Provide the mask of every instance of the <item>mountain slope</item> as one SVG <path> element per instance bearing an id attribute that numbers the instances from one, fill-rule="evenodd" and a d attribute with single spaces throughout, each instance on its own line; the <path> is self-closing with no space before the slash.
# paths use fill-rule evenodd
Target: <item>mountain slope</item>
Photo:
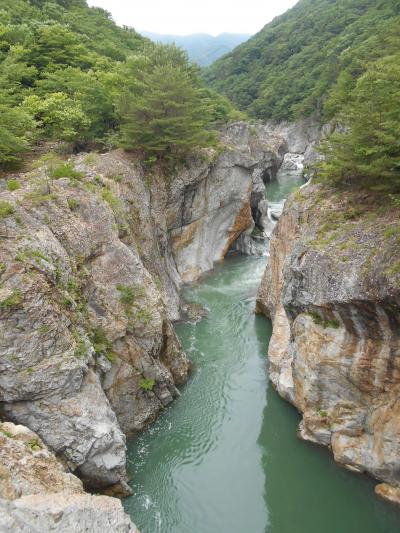
<path id="1" fill-rule="evenodd" d="M 210 66 L 215 60 L 228 53 L 237 46 L 248 39 L 251 36 L 247 34 L 239 34 L 223 33 L 215 37 L 207 34 L 193 34 L 184 36 L 160 34 L 149 32 L 142 32 L 142 34 L 155 42 L 168 43 L 174 43 L 187 51 L 189 56 L 190 60 L 197 63 L 201 66 Z"/>
<path id="2" fill-rule="evenodd" d="M 343 81 L 343 73 L 354 80 L 362 73 L 365 63 L 391 53 L 398 53 L 398 30 L 400 23 L 400 3 L 396 0 L 301 0 L 296 6 L 264 27 L 260 32 L 225 57 L 220 59 L 207 70 L 206 79 L 213 88 L 225 94 L 243 110 L 247 110 L 250 115 L 263 119 L 283 120 L 306 116 L 322 105 L 326 95 L 334 89 L 337 82 Z M 351 83 L 347 90 L 351 90 Z"/>

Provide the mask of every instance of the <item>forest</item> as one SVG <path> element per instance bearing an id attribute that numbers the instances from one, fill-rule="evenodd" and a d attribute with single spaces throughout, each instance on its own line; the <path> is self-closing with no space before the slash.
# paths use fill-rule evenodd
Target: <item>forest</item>
<path id="1" fill-rule="evenodd" d="M 103 150 L 120 147 L 139 153 L 146 162 L 180 160 L 196 148 L 217 145 L 218 126 L 231 120 L 242 119 L 268 121 L 297 120 L 314 114 L 322 124 L 334 121 L 340 126 L 322 148 L 327 160 L 319 168 L 320 177 L 334 183 L 353 183 L 361 179 L 364 185 L 388 187 L 397 191 L 400 173 L 400 3 L 396 0 L 301 0 L 295 7 L 265 26 L 263 30 L 204 71 L 189 61 L 186 53 L 173 45 L 154 44 L 131 28 L 116 26 L 109 13 L 99 8 L 89 8 L 85 0 L 2 0 L 0 12 L 0 166 L 6 168 L 19 163 L 31 149 L 44 141 L 63 143 L 70 151 L 89 148 Z"/>
<path id="2" fill-rule="evenodd" d="M 121 145 L 145 153 L 149 158 L 176 157 L 195 146 L 206 146 L 215 142 L 214 126 L 236 112 L 225 98 L 218 95 L 201 81 L 198 68 L 190 64 L 185 53 L 171 45 L 155 45 L 132 29 L 119 27 L 113 22 L 109 13 L 99 8 L 89 8 L 85 0 L 2 0 L 0 12 L 0 110 L 2 121 L 0 132 L 0 166 L 16 164 L 33 145 L 44 140 L 64 142 L 76 150 L 91 144 L 103 150 Z"/>
<path id="3" fill-rule="evenodd" d="M 327 142 L 324 151 L 327 161 L 320 168 L 321 177 L 337 183 L 352 183 L 361 179 L 364 185 L 397 187 L 400 180 L 400 42 L 400 3 L 396 0 L 301 0 L 293 8 L 267 25 L 256 35 L 229 54 L 218 60 L 206 71 L 205 76 L 210 86 L 229 97 L 233 103 L 252 117 L 265 121 L 297 120 L 312 115 L 317 116 L 320 122 L 326 123 L 334 119 L 341 127 Z"/>

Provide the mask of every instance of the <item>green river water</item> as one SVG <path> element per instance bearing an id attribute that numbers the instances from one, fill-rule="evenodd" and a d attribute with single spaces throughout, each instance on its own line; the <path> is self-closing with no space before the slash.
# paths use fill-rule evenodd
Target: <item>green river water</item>
<path id="1" fill-rule="evenodd" d="M 374 480 L 338 468 L 327 449 L 297 440 L 296 431 L 300 418 L 296 410 L 279 397 L 268 382 L 266 372 L 266 354 L 271 333 L 271 321 L 254 314 L 255 296 L 267 258 L 231 257 L 220 264 L 200 282 L 184 290 L 186 299 L 200 303 L 209 310 L 208 316 L 197 323 L 181 323 L 176 325 L 176 330 L 188 355 L 195 365 L 189 382 L 181 389 L 182 396 L 165 411 L 155 424 L 128 445 L 129 467 L 135 495 L 124 501 L 125 508 L 143 533 L 400 533 L 400 510 L 376 498 L 373 492 Z M 274 202 L 279 200 L 279 183 L 273 188 Z"/>

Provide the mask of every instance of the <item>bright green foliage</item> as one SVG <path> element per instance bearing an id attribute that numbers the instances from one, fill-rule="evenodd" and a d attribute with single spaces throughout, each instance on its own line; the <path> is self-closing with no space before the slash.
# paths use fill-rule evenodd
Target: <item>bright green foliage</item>
<path id="1" fill-rule="evenodd" d="M 75 170 L 73 166 L 69 163 L 61 163 L 56 166 L 52 167 L 49 172 L 49 177 L 55 179 L 59 179 L 65 177 L 75 179 L 79 179 L 83 177 L 83 174 L 80 172 Z"/>
<path id="2" fill-rule="evenodd" d="M 143 379 L 140 380 L 139 385 L 142 390 L 148 391 L 152 391 L 155 385 L 155 381 L 156 380 L 143 378 Z"/>
<path id="3" fill-rule="evenodd" d="M 85 139 L 101 138 L 108 130 L 116 125 L 118 119 L 115 109 L 114 101 L 116 96 L 114 84 L 115 80 L 115 74 L 108 74 L 104 72 L 91 70 L 87 73 L 75 67 L 68 67 L 52 72 L 48 72 L 43 79 L 38 80 L 36 93 L 41 97 L 49 94 L 60 92 L 67 98 L 75 103 L 75 109 L 78 109 L 84 123 L 84 128 L 80 130 L 78 138 Z"/>
<path id="4" fill-rule="evenodd" d="M 195 147 L 208 146 L 215 142 L 215 137 L 211 129 L 213 121 L 213 104 L 208 92 L 199 83 L 196 67 L 187 63 L 186 53 L 172 45 L 159 45 L 158 47 L 148 46 L 142 57 L 133 59 L 126 64 L 127 86 L 120 100 L 120 110 L 122 118 L 122 140 L 125 148 L 133 150 L 143 150 L 147 155 L 174 159 Z"/>
<path id="5" fill-rule="evenodd" d="M 120 124 L 123 119 L 122 144 L 131 149 L 147 152 L 147 159 L 151 161 L 154 152 L 159 156 L 184 153 L 193 146 L 207 146 L 213 139 L 212 124 L 239 117 L 226 99 L 201 85 L 196 68 L 189 65 L 185 54 L 173 47 L 155 46 L 131 29 L 117 27 L 107 12 L 99 8 L 89 8 L 85 0 L 2 0 L 0 8 L 0 111 L 2 118 L 0 126 L 0 166 L 20 160 L 35 138 L 70 142 L 79 149 L 94 143 L 108 149 L 120 145 Z M 150 110 L 151 119 L 148 124 L 143 115 Z M 147 131 L 140 132 L 143 123 Z"/>
<path id="6" fill-rule="evenodd" d="M 13 309 L 21 304 L 23 300 L 22 295 L 19 289 L 13 289 L 12 294 L 0 301 L 0 309 L 7 310 Z"/>
<path id="7" fill-rule="evenodd" d="M 339 110 L 341 101 L 354 86 L 356 79 L 364 72 L 364 64 L 399 50 L 400 4 L 399 0 L 300 0 L 296 6 L 264 27 L 259 33 L 227 55 L 217 61 L 206 73 L 206 78 L 213 88 L 222 92 L 243 110 L 260 119 L 283 120 L 306 116 L 317 110 L 324 110 L 325 97 L 332 91 L 342 93 L 331 100 L 325 111 L 331 116 Z"/>
<path id="8" fill-rule="evenodd" d="M 324 151 L 327 159 L 320 167 L 320 176 L 331 181 L 350 183 L 359 182 L 379 190 L 400 190 L 400 53 L 374 62 L 358 80 L 354 89 L 348 94 L 347 101 L 344 105 L 338 120 L 347 127 L 346 132 L 333 134 L 326 144 Z"/>
<path id="9" fill-rule="evenodd" d="M 13 179 L 7 181 L 7 190 L 11 192 L 17 190 L 21 188 L 20 184 L 17 180 Z"/>
<path id="10" fill-rule="evenodd" d="M 23 103 L 23 108 L 33 115 L 42 129 L 44 136 L 53 140 L 76 141 L 85 137 L 85 133 L 88 129 L 90 125 L 90 121 L 83 111 L 79 102 L 69 97 L 63 93 L 59 92 L 57 93 L 51 93 L 42 98 L 36 95 L 28 96 Z"/>
<path id="11" fill-rule="evenodd" d="M 139 285 L 135 284 L 136 285 L 127 286 L 119 284 L 116 288 L 119 292 L 119 298 L 122 304 L 126 306 L 132 306 L 138 299 L 143 297 L 145 293 L 144 288 Z"/>
<path id="12" fill-rule="evenodd" d="M 85 0 L 2 0 L 0 7 L 0 166 L 18 161 L 36 136 L 57 140 L 64 140 L 79 144 L 108 137 L 109 131 L 114 129 L 118 122 L 115 103 L 119 89 L 117 74 L 120 62 L 137 51 L 145 40 L 134 31 L 117 27 L 107 12 L 99 8 L 88 8 Z"/>
<path id="13" fill-rule="evenodd" d="M 0 203 L 0 219 L 3 218 L 5 218 L 11 215 L 15 212 L 15 209 L 13 205 L 6 201 L 1 200 Z"/>

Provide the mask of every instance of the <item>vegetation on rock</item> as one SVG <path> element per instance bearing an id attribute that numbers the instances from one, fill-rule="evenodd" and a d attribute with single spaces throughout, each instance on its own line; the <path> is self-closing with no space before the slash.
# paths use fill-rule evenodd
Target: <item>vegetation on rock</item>
<path id="1" fill-rule="evenodd" d="M 160 45 L 156 47 L 149 47 L 143 55 L 127 61 L 125 78 L 126 84 L 120 99 L 120 113 L 122 117 L 122 139 L 124 147 L 130 149 L 142 149 L 151 157 L 161 158 L 163 156 L 172 157 L 196 147 L 205 146 L 215 143 L 215 137 L 208 127 L 213 121 L 213 103 L 207 90 L 201 86 L 196 68 L 187 62 L 186 54 L 181 50 L 170 45 Z"/>
<path id="2" fill-rule="evenodd" d="M 215 63 L 205 74 L 209 84 L 232 99 L 234 103 L 254 117 L 272 121 L 293 120 L 317 113 L 323 123 L 334 118 L 339 126 L 324 148 L 326 162 L 321 165 L 320 175 L 328 181 L 338 184 L 358 184 L 397 192 L 400 188 L 400 149 L 398 141 L 400 133 L 400 37 L 398 29 L 400 24 L 400 3 L 396 0 L 334 0 L 301 0 L 295 7 L 265 26 L 262 31 L 228 55 Z"/>

